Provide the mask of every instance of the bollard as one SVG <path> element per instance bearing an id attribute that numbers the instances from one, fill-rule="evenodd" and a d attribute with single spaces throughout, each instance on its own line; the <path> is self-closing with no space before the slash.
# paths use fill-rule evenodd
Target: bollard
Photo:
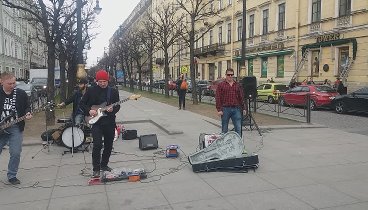
<path id="1" fill-rule="evenodd" d="M 306 104 L 307 108 L 306 119 L 307 123 L 311 123 L 311 106 L 310 108 L 311 99 L 310 94 L 307 94 L 306 97 Z"/>
<path id="2" fill-rule="evenodd" d="M 197 87 L 199 91 L 198 90 L 199 94 L 199 101 L 201 104 L 202 95 L 202 91 L 201 86 L 199 86 Z"/>

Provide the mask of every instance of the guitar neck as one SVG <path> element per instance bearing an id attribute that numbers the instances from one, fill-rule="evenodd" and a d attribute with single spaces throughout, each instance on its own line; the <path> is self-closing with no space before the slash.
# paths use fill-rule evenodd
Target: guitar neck
<path id="1" fill-rule="evenodd" d="M 124 99 L 109 105 L 104 107 L 102 110 L 102 111 L 106 111 L 109 107 L 113 107 L 127 101 L 131 99 L 129 98 L 125 98 L 127 99 Z"/>
<path id="2" fill-rule="evenodd" d="M 10 122 L 6 123 L 5 123 L 2 125 L 0 127 L 2 130 L 7 128 L 13 125 L 26 119 L 26 116 L 25 115 L 19 118 L 16 118 L 16 119 Z"/>

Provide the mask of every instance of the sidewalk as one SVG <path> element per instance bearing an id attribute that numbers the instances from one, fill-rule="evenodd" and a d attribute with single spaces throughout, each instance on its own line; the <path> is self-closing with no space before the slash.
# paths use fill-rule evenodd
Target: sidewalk
<path id="1" fill-rule="evenodd" d="M 143 151 L 138 149 L 138 140 L 123 141 L 119 140 L 114 144 L 114 153 L 110 160 L 110 168 L 145 168 L 149 173 L 148 178 L 139 182 L 113 182 L 97 186 L 88 186 L 87 182 L 91 172 L 91 154 L 87 152 L 61 155 L 66 148 L 54 145 L 50 147 L 50 151 L 44 150 L 35 155 L 42 147 L 36 145 L 24 146 L 18 177 L 23 184 L 16 187 L 7 185 L 6 171 L 9 154 L 5 149 L 0 157 L 1 176 L 0 191 L 0 209 L 94 209 L 98 210 L 111 209 L 209 209 L 266 209 L 368 209 L 368 189 L 366 185 L 368 178 L 368 142 L 365 136 L 317 126 L 293 125 L 262 127 L 263 137 L 259 136 L 257 131 L 246 129 L 244 138 L 248 153 L 256 151 L 259 156 L 260 166 L 255 172 L 241 173 L 214 172 L 206 173 L 194 173 L 185 156 L 197 151 L 199 133 L 215 133 L 219 132 L 218 121 L 185 110 L 181 110 L 146 98 L 142 98 L 135 101 L 129 101 L 123 104 L 117 118 L 128 129 L 138 129 L 138 135 L 157 133 L 160 148 L 164 148 L 170 144 L 179 144 L 182 151 L 179 159 L 166 159 L 160 149 Z M 128 97 L 130 93 L 120 91 L 121 98 Z"/>

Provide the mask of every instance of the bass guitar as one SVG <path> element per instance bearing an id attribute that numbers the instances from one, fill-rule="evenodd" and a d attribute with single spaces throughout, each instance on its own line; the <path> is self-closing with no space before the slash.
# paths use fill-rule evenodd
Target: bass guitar
<path id="1" fill-rule="evenodd" d="M 96 123 L 101 117 L 106 116 L 106 115 L 105 111 L 112 107 L 113 107 L 127 101 L 132 100 L 136 100 L 142 96 L 140 95 L 131 95 L 131 96 L 127 98 L 114 103 L 107 106 L 106 107 L 106 102 L 103 103 L 99 105 L 95 105 L 90 108 L 97 111 L 97 114 L 94 116 L 87 116 L 85 120 L 91 125 Z"/>
<path id="2" fill-rule="evenodd" d="M 15 119 L 15 120 L 9 122 L 5 122 L 7 121 L 12 117 L 14 113 L 4 118 L 0 123 L 0 135 L 4 134 L 2 133 L 10 134 L 4 129 L 6 129 L 17 123 L 22 121 L 25 120 L 27 115 L 25 115 L 21 117 Z M 48 103 L 45 107 L 40 110 L 42 110 L 46 108 L 49 108 L 51 112 L 55 105 L 53 102 L 48 102 Z M 35 113 L 36 112 L 32 112 L 31 114 Z"/>

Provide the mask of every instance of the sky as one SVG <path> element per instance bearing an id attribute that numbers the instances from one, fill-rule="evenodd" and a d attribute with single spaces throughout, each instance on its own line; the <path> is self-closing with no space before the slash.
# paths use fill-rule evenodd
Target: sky
<path id="1" fill-rule="evenodd" d="M 96 17 L 97 23 L 97 28 L 92 30 L 93 33 L 97 33 L 97 37 L 93 40 L 90 45 L 91 49 L 87 53 L 88 58 L 87 61 L 87 67 L 93 66 L 93 65 L 97 64 L 97 57 L 103 57 L 104 47 L 108 47 L 109 43 L 109 40 L 118 28 L 125 20 L 128 17 L 135 7 L 141 0 L 100 0 L 99 4 L 102 9 L 101 13 Z"/>

